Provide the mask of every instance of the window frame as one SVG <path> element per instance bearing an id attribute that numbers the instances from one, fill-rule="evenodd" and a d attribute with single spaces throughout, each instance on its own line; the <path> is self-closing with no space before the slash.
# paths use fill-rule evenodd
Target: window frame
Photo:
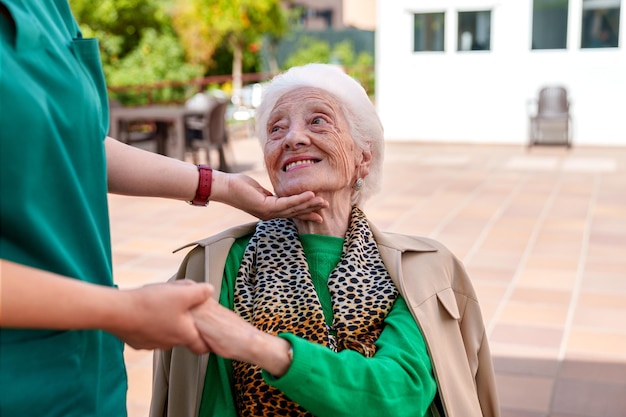
<path id="1" fill-rule="evenodd" d="M 621 0 L 598 1 L 596 0 L 581 0 L 580 32 L 579 43 L 580 50 L 618 48 L 620 44 L 620 30 L 622 9 L 623 5 Z M 592 7 L 594 6 L 607 5 L 612 2 L 616 3 L 617 7 Z M 593 33 L 588 32 L 600 30 L 600 33 L 594 38 Z M 601 18 L 601 22 L 590 20 L 595 19 Z M 594 2 L 600 3 L 596 5 L 590 4 Z M 613 25 L 612 19 L 615 21 L 615 28 Z M 596 16 L 589 16 L 591 12 Z M 589 7 L 584 7 L 586 3 Z M 596 27 L 599 23 L 601 27 Z"/>
<path id="2" fill-rule="evenodd" d="M 539 47 L 535 46 L 537 39 L 535 36 L 537 32 L 537 16 L 535 11 L 536 7 L 536 3 L 542 2 L 546 4 L 550 2 L 550 0 L 531 0 L 531 10 L 530 41 L 530 51 L 553 50 L 568 50 L 568 36 L 571 29 L 570 14 L 570 8 L 572 5 L 570 0 L 555 0 L 564 2 L 566 5 L 565 12 L 561 14 L 564 16 L 564 25 L 563 32 L 557 34 L 556 40 L 563 42 L 561 46 L 553 46 Z M 546 36 L 544 39 L 548 39 Z"/>
<path id="3" fill-rule="evenodd" d="M 478 9 L 464 9 L 456 11 L 456 52 L 464 53 L 487 52 L 492 51 L 493 25 L 493 16 L 494 16 L 492 8 L 480 8 Z M 475 49 L 472 47 L 469 49 L 461 49 L 462 35 L 460 32 L 461 26 L 461 13 L 472 13 L 476 14 L 476 16 L 480 13 L 488 13 L 489 18 L 488 21 L 489 22 L 487 48 L 481 49 Z M 474 45 L 473 38 L 472 39 L 472 45 Z"/>
<path id="4" fill-rule="evenodd" d="M 446 51 L 446 25 L 447 15 L 446 10 L 431 10 L 427 11 L 412 11 L 411 13 L 413 17 L 413 42 L 412 53 L 441 53 Z M 441 27 L 435 36 L 431 36 L 432 40 L 430 42 L 432 47 L 437 42 L 435 39 L 437 35 L 441 36 L 440 42 L 441 44 L 441 49 L 417 49 L 417 20 L 418 16 L 441 16 Z M 429 24 L 429 21 L 424 21 L 425 26 Z M 428 39 L 428 35 L 424 37 Z"/>

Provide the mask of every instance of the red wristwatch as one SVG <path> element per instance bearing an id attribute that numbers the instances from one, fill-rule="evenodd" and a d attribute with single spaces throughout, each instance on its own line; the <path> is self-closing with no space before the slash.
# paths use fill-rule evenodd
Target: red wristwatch
<path id="1" fill-rule="evenodd" d="M 206 207 L 209 203 L 209 199 L 211 194 L 212 180 L 212 169 L 207 165 L 198 165 L 199 175 L 199 180 L 197 189 L 196 194 L 193 200 L 189 201 L 189 204 L 196 206 L 204 206 Z"/>

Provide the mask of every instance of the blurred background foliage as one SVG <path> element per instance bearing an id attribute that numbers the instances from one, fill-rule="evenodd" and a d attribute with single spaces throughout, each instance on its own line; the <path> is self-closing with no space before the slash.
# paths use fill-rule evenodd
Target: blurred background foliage
<path id="1" fill-rule="evenodd" d="M 354 44 L 349 38 L 333 42 L 316 37 L 314 33 L 300 33 L 297 26 L 296 9 L 283 8 L 279 0 L 69 0 L 84 37 L 95 37 L 99 39 L 104 73 L 111 91 L 111 97 L 126 105 L 136 105 L 150 102 L 181 102 L 197 92 L 197 85 L 189 81 L 215 75 L 232 75 L 232 80 L 219 87 L 227 92 L 236 94 L 241 87 L 241 73 L 275 72 L 310 62 L 332 63 L 343 66 L 349 74 L 358 79 L 371 95 L 374 90 L 373 54 L 366 51 L 355 52 Z M 151 86 L 150 97 L 146 96 L 145 86 Z M 278 58 L 278 50 L 282 43 L 283 56 Z"/>
<path id="2" fill-rule="evenodd" d="M 374 91 L 374 70 L 373 72 L 374 58 L 370 53 L 364 52 L 356 53 L 354 47 L 353 42 L 349 39 L 342 40 L 332 45 L 328 42 L 308 35 L 304 35 L 297 40 L 294 50 L 287 58 L 282 66 L 282 69 L 287 69 L 293 66 L 297 66 L 312 62 L 318 62 L 334 64 L 343 67 L 348 74 L 360 81 L 363 86 L 371 96 Z"/>

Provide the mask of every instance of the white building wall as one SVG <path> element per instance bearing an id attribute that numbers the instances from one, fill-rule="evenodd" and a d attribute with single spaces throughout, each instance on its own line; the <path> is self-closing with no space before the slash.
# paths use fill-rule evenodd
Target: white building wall
<path id="1" fill-rule="evenodd" d="M 571 111 L 574 122 L 573 145 L 626 145 L 626 4 L 621 3 L 620 48 L 580 49 L 581 14 L 582 0 L 570 0 L 568 30 L 568 47 L 564 50 L 530 50 L 531 35 L 532 0 L 377 0 L 376 63 L 376 104 L 388 139 L 439 142 L 526 144 L 528 140 L 528 103 L 536 98 L 540 86 L 552 84 L 562 84 L 568 89 L 572 103 Z M 491 51 L 456 52 L 457 11 L 491 10 Z M 445 11 L 445 52 L 413 52 L 413 13 Z"/>

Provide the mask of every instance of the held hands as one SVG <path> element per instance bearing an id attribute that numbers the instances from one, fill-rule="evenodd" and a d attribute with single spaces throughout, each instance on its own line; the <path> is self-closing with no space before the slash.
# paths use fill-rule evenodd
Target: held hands
<path id="1" fill-rule="evenodd" d="M 252 215 L 263 220 L 288 217 L 307 221 L 322 222 L 322 216 L 315 211 L 328 207 L 328 202 L 320 197 L 316 197 L 313 192 L 305 192 L 298 195 L 286 197 L 276 197 L 268 190 L 263 187 L 255 180 L 244 174 L 230 174 L 214 171 L 214 182 L 211 200 L 222 202 L 247 212 Z"/>
<path id="2" fill-rule="evenodd" d="M 112 323 L 110 331 L 132 347 L 136 349 L 168 349 L 174 346 L 183 345 L 195 353 L 205 353 L 209 351 L 209 347 L 201 336 L 196 327 L 192 313 L 192 309 L 207 301 L 213 292 L 213 287 L 209 284 L 197 284 L 189 280 L 179 280 L 174 282 L 159 284 L 151 284 L 134 290 L 120 291 L 120 296 L 128 298 L 121 308 L 125 311 L 120 314 L 125 322 L 123 326 Z"/>
<path id="3" fill-rule="evenodd" d="M 278 377 L 286 373 L 291 363 L 290 344 L 284 339 L 265 333 L 246 321 L 234 312 L 222 306 L 212 298 L 213 288 L 210 284 L 196 283 L 190 280 L 178 280 L 173 282 L 147 285 L 134 290 L 116 291 L 120 301 L 113 309 L 114 313 L 103 328 L 112 333 L 135 349 L 166 349 L 181 345 L 198 354 L 213 352 L 223 357 L 243 361 L 257 365 Z"/>
<path id="4" fill-rule="evenodd" d="M 246 321 L 234 312 L 222 306 L 213 299 L 209 299 L 206 303 L 194 309 L 192 313 L 201 336 L 209 346 L 211 351 L 225 358 L 237 360 L 257 365 L 278 377 L 286 373 L 291 363 L 291 356 L 289 352 L 291 345 L 284 339 L 265 333 Z"/>
<path id="5" fill-rule="evenodd" d="M 259 335 L 260 331 L 237 315 L 236 313 L 222 306 L 215 299 L 211 299 L 202 305 L 195 308 L 192 313 L 194 320 L 202 338 L 210 345 L 211 351 L 221 356 L 232 359 L 241 360 L 247 359 L 249 355 L 248 348 L 255 340 Z"/>

